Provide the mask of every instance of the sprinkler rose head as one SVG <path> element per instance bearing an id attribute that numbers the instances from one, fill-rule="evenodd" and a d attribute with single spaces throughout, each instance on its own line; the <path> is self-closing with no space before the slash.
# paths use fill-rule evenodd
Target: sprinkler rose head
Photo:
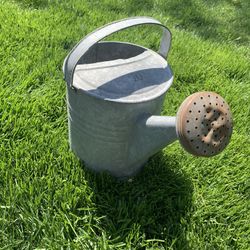
<path id="1" fill-rule="evenodd" d="M 181 144 L 184 148 L 184 149 L 192 154 L 199 156 L 205 156 L 207 157 L 215 155 L 221 152 L 228 144 L 230 140 L 232 132 L 232 115 L 229 107 L 225 100 L 219 95 L 213 92 L 197 92 L 186 98 L 179 108 L 177 115 L 176 126 L 177 134 Z"/>

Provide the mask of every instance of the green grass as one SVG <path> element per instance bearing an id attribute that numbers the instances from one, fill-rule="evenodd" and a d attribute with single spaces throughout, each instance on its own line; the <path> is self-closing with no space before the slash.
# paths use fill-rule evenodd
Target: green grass
<path id="1" fill-rule="evenodd" d="M 249 140 L 250 114 L 249 109 L 250 97 L 250 51 L 249 47 L 250 17 L 250 5 L 248 0 L 230 0 L 212 1 L 190 0 L 184 1 L 176 0 L 126 0 L 81 1 L 25 0 L 7 1 L 0 0 L 0 218 L 0 249 L 250 249 L 250 145 Z M 162 152 L 151 158 L 144 170 L 130 182 L 118 182 L 108 175 L 89 173 L 69 149 L 67 134 L 67 117 L 65 95 L 65 85 L 61 71 L 63 59 L 74 45 L 85 35 L 98 27 L 114 20 L 136 15 L 154 16 L 169 27 L 173 35 L 172 49 L 168 58 L 175 75 L 175 80 L 165 100 L 163 114 L 174 115 L 184 98 L 195 91 L 209 90 L 217 92 L 223 96 L 231 106 L 234 119 L 234 130 L 231 143 L 220 155 L 209 159 L 193 157 L 185 152 L 177 142 L 165 148 Z M 120 40 L 134 42 L 156 49 L 159 43 L 159 34 L 151 29 L 138 28 L 138 30 L 124 31 L 114 37 Z"/>

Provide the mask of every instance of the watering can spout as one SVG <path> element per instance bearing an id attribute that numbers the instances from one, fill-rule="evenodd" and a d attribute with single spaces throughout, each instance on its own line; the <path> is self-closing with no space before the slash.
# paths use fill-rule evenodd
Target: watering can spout
<path id="1" fill-rule="evenodd" d="M 145 155 L 149 157 L 165 147 L 177 139 L 176 126 L 176 117 L 168 116 L 159 116 L 151 115 L 147 116 L 141 117 L 137 123 L 136 136 L 133 137 L 134 142 L 132 143 L 133 147 L 131 147 L 130 153 L 130 157 L 135 158 L 145 158 Z"/>
<path id="2" fill-rule="evenodd" d="M 195 93 L 185 99 L 179 108 L 176 117 L 166 116 L 145 116 L 141 118 L 137 124 L 137 136 L 135 136 L 136 142 L 132 148 L 131 156 L 135 158 L 145 157 L 149 157 L 169 144 L 178 139 L 183 148 L 190 153 L 197 156 L 204 156 L 206 157 L 213 156 L 221 152 L 227 145 L 229 143 L 232 132 L 232 116 L 228 105 L 222 97 L 213 92 L 204 92 Z"/>

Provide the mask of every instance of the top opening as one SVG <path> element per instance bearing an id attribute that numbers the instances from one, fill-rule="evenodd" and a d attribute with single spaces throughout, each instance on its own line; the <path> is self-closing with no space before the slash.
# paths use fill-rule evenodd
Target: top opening
<path id="1" fill-rule="evenodd" d="M 102 99 L 115 102 L 132 103 L 142 102 L 151 100 L 165 93 L 172 83 L 173 79 L 172 72 L 166 60 L 160 55 L 153 51 L 137 45 L 133 44 L 117 42 L 99 42 L 92 47 L 80 60 L 75 70 L 73 80 L 73 86 L 84 91 L 88 94 L 96 97 Z"/>
<path id="2" fill-rule="evenodd" d="M 78 64 L 88 64 L 107 61 L 111 61 L 119 59 L 128 59 L 136 56 L 146 51 L 146 48 L 141 47 L 128 43 L 106 42 L 99 42 L 92 46 L 90 50 L 79 60 Z"/>

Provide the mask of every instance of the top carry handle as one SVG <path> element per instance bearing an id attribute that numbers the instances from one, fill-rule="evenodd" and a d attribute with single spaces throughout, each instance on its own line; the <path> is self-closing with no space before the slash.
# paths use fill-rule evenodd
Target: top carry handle
<path id="1" fill-rule="evenodd" d="M 144 24 L 152 24 L 161 26 L 163 29 L 163 34 L 160 46 L 159 52 L 158 52 L 161 56 L 166 57 L 168 53 L 170 47 L 171 41 L 171 34 L 167 27 L 166 27 L 158 21 L 152 18 L 148 17 L 132 17 L 134 18 L 129 18 L 114 22 L 106 25 L 96 30 L 89 34 L 80 41 L 65 58 L 63 66 L 64 78 L 68 85 L 73 88 L 73 75 L 77 64 L 83 55 L 95 44 L 106 37 L 118 31 L 131 27 Z"/>

